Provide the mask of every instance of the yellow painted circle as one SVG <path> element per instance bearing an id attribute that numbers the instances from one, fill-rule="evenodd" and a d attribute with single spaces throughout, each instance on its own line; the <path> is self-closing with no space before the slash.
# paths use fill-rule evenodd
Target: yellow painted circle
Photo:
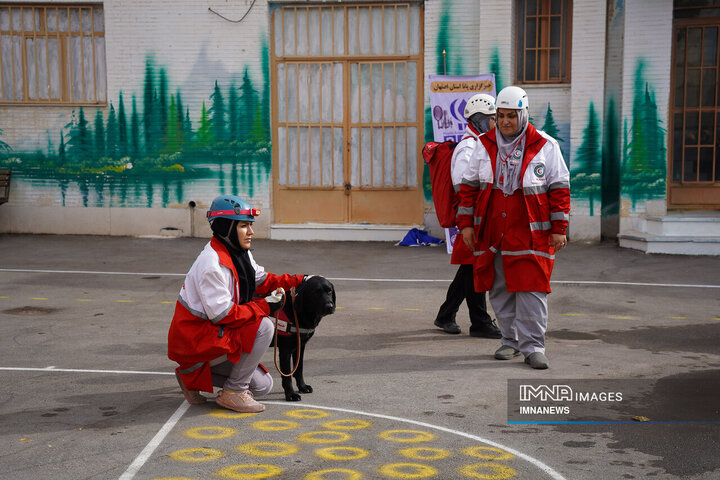
<path id="1" fill-rule="evenodd" d="M 463 466 L 458 469 L 461 474 L 468 477 L 486 480 L 503 480 L 512 478 L 517 476 L 517 471 L 505 465 L 494 463 L 476 463 Z"/>
<path id="2" fill-rule="evenodd" d="M 349 430 L 362 429 L 370 427 L 372 423 L 367 421 L 354 419 L 344 419 L 340 420 L 336 420 L 327 422 L 322 424 L 321 427 L 336 430 Z"/>
<path id="3" fill-rule="evenodd" d="M 487 446 L 475 446 L 471 447 L 468 447 L 462 450 L 462 453 L 468 456 L 485 460 L 502 461 L 511 460 L 515 458 L 513 454 L 499 448 Z"/>
<path id="4" fill-rule="evenodd" d="M 349 440 L 351 437 L 348 433 L 333 431 L 315 431 L 301 434 L 296 438 L 300 441 L 306 443 L 318 444 L 329 443 L 337 443 Z"/>
<path id="5" fill-rule="evenodd" d="M 411 479 L 428 478 L 437 474 L 438 470 L 432 467 L 425 465 L 413 463 L 394 463 L 392 464 L 386 464 L 379 468 L 379 472 L 387 477 L 399 479 Z"/>
<path id="6" fill-rule="evenodd" d="M 196 448 L 192 448 L 180 450 L 170 453 L 169 457 L 177 461 L 190 462 L 205 462 L 219 459 L 225 455 L 223 451 L 212 448 L 204 447 L 198 447 Z"/>
<path id="7" fill-rule="evenodd" d="M 330 415 L 328 412 L 320 410 L 314 409 L 297 409 L 285 412 L 284 415 L 294 418 L 306 419 L 310 419 L 321 418 L 326 417 Z"/>
<path id="8" fill-rule="evenodd" d="M 327 460 L 355 460 L 367 457 L 371 453 L 367 450 L 356 447 L 325 447 L 327 448 L 322 448 L 315 451 L 316 455 L 321 458 Z"/>
<path id="9" fill-rule="evenodd" d="M 236 447 L 239 452 L 254 456 L 267 457 L 283 456 L 295 453 L 300 449 L 296 446 L 291 444 L 280 442 L 252 442 L 243 444 Z"/>
<path id="10" fill-rule="evenodd" d="M 233 465 L 223 468 L 215 473 L 216 475 L 222 478 L 239 480 L 262 479 L 268 478 L 279 475 L 283 472 L 283 469 L 277 466 L 262 464 L 243 464 L 239 465 Z"/>
<path id="11" fill-rule="evenodd" d="M 234 428 L 215 426 L 207 426 L 203 427 L 198 427 L 187 430 L 183 434 L 194 439 L 221 439 L 233 436 L 236 432 Z"/>
<path id="12" fill-rule="evenodd" d="M 436 437 L 432 433 L 414 430 L 405 430 L 399 429 L 397 430 L 390 430 L 380 433 L 379 437 L 386 440 L 401 443 L 410 443 L 430 441 Z"/>
<path id="13" fill-rule="evenodd" d="M 244 413 L 231 411 L 223 408 L 224 409 L 218 409 L 213 411 L 208 414 L 213 417 L 220 418 L 232 419 L 247 418 L 258 414 L 256 413 Z"/>
<path id="14" fill-rule="evenodd" d="M 333 480 L 358 480 L 362 479 L 362 474 L 354 470 L 348 469 L 326 469 L 319 471 L 310 473 L 305 476 L 303 480 L 326 480 L 326 475 L 328 474 L 341 473 L 347 476 L 343 479 L 339 479 L 334 475 L 332 476 Z"/>
<path id="15" fill-rule="evenodd" d="M 287 430 L 299 427 L 300 424 L 298 422 L 279 420 L 267 420 L 263 421 L 258 421 L 253 423 L 252 427 L 258 430 L 265 431 L 278 431 Z"/>
<path id="16" fill-rule="evenodd" d="M 399 454 L 408 458 L 419 460 L 438 460 L 446 458 L 450 456 L 451 452 L 445 449 L 426 447 L 415 447 L 411 448 L 406 448 L 398 451 Z"/>

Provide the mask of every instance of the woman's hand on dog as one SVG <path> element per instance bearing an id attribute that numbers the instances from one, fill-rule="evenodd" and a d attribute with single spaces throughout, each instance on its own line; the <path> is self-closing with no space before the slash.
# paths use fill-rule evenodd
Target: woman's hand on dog
<path id="1" fill-rule="evenodd" d="M 265 297 L 266 302 L 267 302 L 270 309 L 270 314 L 274 313 L 282 307 L 284 303 L 285 299 L 285 290 L 281 287 L 272 292 L 271 294 Z"/>

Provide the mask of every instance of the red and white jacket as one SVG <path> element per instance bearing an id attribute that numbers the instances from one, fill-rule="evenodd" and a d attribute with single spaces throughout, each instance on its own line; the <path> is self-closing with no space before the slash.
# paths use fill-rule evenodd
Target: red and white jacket
<path id="1" fill-rule="evenodd" d="M 471 156 L 477 145 L 478 138 L 481 134 L 469 123 L 468 123 L 462 139 L 455 147 L 451 160 L 451 174 L 453 186 L 456 192 L 458 192 L 462 181 L 463 175 L 469 164 Z M 462 239 L 462 236 L 458 234 L 453 245 L 451 260 L 451 264 L 472 264 L 474 260 L 473 254 L 465 245 Z"/>
<path id="2" fill-rule="evenodd" d="M 189 270 L 181 289 L 168 335 L 168 357 L 181 365 L 175 370 L 181 375 L 186 386 L 191 390 L 213 391 L 209 362 L 224 355 L 235 364 L 242 354 L 251 352 L 262 318 L 270 315 L 269 304 L 263 299 L 240 299 L 237 273 L 226 247 L 214 237 L 205 247 Z M 282 286 L 286 290 L 299 286 L 303 279 L 303 275 L 275 275 L 266 271 L 254 261 L 252 254 L 248 252 L 249 258 L 255 271 L 255 283 L 256 295 L 263 296 Z"/>
<path id="3" fill-rule="evenodd" d="M 567 234 L 570 206 L 569 173 L 556 140 L 529 124 L 527 129 L 521 174 L 523 198 L 529 224 L 523 227 L 531 235 L 516 235 L 517 238 L 530 238 L 528 245 L 514 246 L 511 251 L 503 247 L 503 256 L 513 257 L 517 265 L 522 265 L 521 259 L 533 261 L 542 266 L 544 279 L 534 279 L 534 284 L 546 283 L 549 292 L 549 282 L 555 251 L 549 244 L 550 233 Z M 496 130 L 494 129 L 479 137 L 479 142 L 463 175 L 459 192 L 461 199 L 457 216 L 457 228 L 474 227 L 477 241 L 475 247 L 476 271 L 479 257 L 490 251 L 492 256 L 494 245 L 483 245 L 483 229 L 487 227 L 485 220 L 488 216 L 488 205 L 494 184 L 497 153 Z M 529 273 L 519 268 L 512 275 L 522 276 Z"/>

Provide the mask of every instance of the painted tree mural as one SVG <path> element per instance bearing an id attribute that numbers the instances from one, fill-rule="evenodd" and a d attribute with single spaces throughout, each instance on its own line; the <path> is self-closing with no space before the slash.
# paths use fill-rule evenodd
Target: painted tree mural
<path id="1" fill-rule="evenodd" d="M 594 203 L 600 193 L 601 182 L 600 173 L 602 156 L 600 144 L 600 127 L 593 101 L 589 103 L 588 116 L 586 127 L 583 131 L 582 142 L 573 159 L 571 171 L 571 183 L 572 195 L 580 197 L 586 197 L 589 202 L 589 215 L 594 216 Z"/>
<path id="2" fill-rule="evenodd" d="M 497 46 L 493 46 L 492 53 L 490 58 L 489 69 L 489 73 L 495 73 L 495 80 L 496 92 L 499 92 L 504 86 L 502 78 L 502 72 L 499 49 Z"/>
<path id="3" fill-rule="evenodd" d="M 641 58 L 637 63 L 634 82 L 634 92 L 631 123 L 629 130 L 629 138 L 626 136 L 626 155 L 622 167 L 622 193 L 628 195 L 634 204 L 638 199 L 661 197 L 665 195 L 666 158 L 665 136 L 666 132 L 659 117 L 655 96 L 644 76 L 645 63 Z"/>
<path id="4" fill-rule="evenodd" d="M 75 184 L 79 190 L 83 206 L 106 206 L 108 195 L 112 205 L 123 206 L 131 202 L 149 207 L 158 204 L 183 203 L 183 182 L 216 178 L 221 193 L 239 193 L 240 188 L 250 196 L 254 195 L 254 182 L 266 182 L 271 168 L 269 126 L 269 94 L 264 87 L 261 100 L 246 68 L 243 72 L 242 85 L 238 89 L 233 81 L 226 87 L 215 81 L 208 93 L 209 109 L 204 101 L 199 109 L 198 127 L 194 132 L 191 118 L 191 107 L 183 103 L 181 91 L 170 93 L 170 80 L 165 68 L 156 66 L 152 57 L 147 57 L 143 75 L 142 106 L 132 94 L 130 117 L 126 113 L 123 91 L 118 92 L 117 103 L 110 101 L 106 113 L 97 108 L 88 121 L 85 107 L 79 107 L 71 112 L 70 121 L 57 133 L 48 132 L 48 152 L 14 152 L 9 145 L 0 142 L 0 167 L 11 167 L 18 176 L 57 181 L 59 185 L 64 205 L 68 186 Z M 51 138 L 58 138 L 58 148 L 53 150 Z M 91 192 L 95 198 L 91 205 Z"/>
<path id="5" fill-rule="evenodd" d="M 559 130 L 553 116 L 552 110 L 548 102 L 546 112 L 545 121 L 543 125 L 542 130 L 560 143 L 564 142 L 564 139 L 560 135 Z M 567 158 L 564 152 L 561 146 L 561 152 L 564 158 Z M 530 119 L 531 124 L 533 119 Z"/>

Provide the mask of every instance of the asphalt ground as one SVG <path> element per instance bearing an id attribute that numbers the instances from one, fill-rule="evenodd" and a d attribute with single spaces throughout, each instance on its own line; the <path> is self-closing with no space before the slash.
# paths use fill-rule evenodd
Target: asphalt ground
<path id="1" fill-rule="evenodd" d="M 552 367 L 544 371 L 531 370 L 520 358 L 504 362 L 492 359 L 500 341 L 468 337 L 467 309 L 462 306 L 457 319 L 464 333 L 449 336 L 432 325 L 454 270 L 443 247 L 396 247 L 388 243 L 253 241 L 256 260 L 270 272 L 322 274 L 336 286 L 338 311 L 323 320 L 307 349 L 304 375 L 315 391 L 298 402 L 285 402 L 270 350 L 262 361 L 272 370 L 276 387 L 264 400 L 266 412 L 246 416 L 218 408 L 213 401 L 191 407 L 184 400 L 172 373 L 176 365 L 166 358 L 167 330 L 183 277 L 207 240 L 104 237 L 0 235 L 0 414 L 0 479 L 167 479 L 272 478 L 318 480 L 397 478 L 483 479 L 720 479 L 720 258 L 649 255 L 608 244 L 573 244 L 558 254 L 552 286 L 547 352 Z M 510 383 L 519 381 L 580 386 L 601 382 L 609 392 L 637 384 L 637 390 L 625 390 L 625 402 L 599 410 L 588 422 L 510 423 Z"/>

